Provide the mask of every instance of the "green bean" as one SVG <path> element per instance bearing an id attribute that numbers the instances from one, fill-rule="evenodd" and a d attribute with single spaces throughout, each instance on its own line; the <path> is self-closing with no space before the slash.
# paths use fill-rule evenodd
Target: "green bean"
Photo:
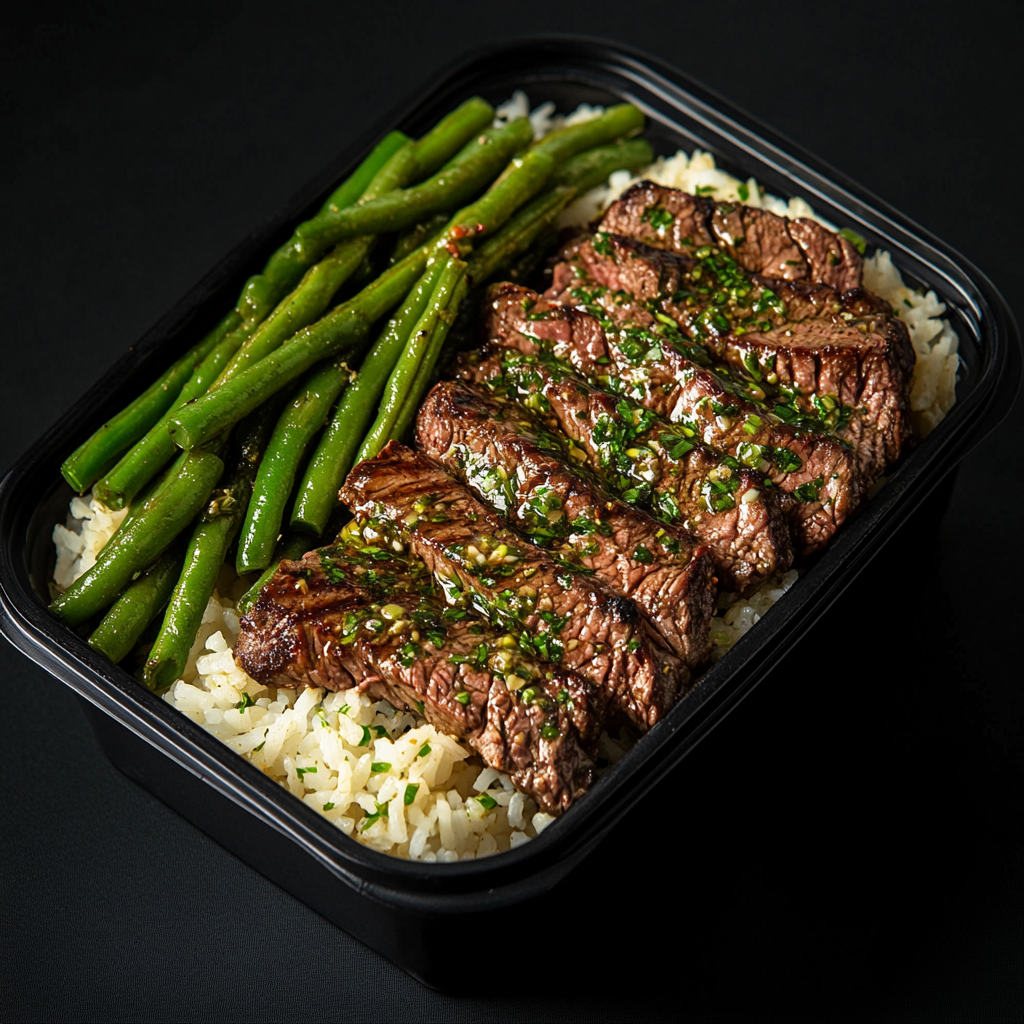
<path id="1" fill-rule="evenodd" d="M 173 412 L 220 384 L 278 347 L 301 328 L 316 320 L 322 314 L 341 285 L 359 265 L 369 250 L 372 238 L 359 238 L 342 243 L 327 257 L 308 271 L 296 289 L 282 301 L 268 318 L 261 323 L 254 316 L 220 342 L 186 384 L 171 408 L 96 486 L 96 496 L 111 508 L 123 508 L 154 472 L 173 457 L 176 448 L 167 427 Z M 372 198 L 400 186 L 414 173 L 416 163 L 412 143 L 404 143 L 375 174 L 363 194 Z"/>
<path id="2" fill-rule="evenodd" d="M 342 363 L 332 361 L 309 372 L 279 418 L 258 471 L 246 514 L 238 547 L 236 567 L 240 575 L 265 568 L 271 561 L 275 545 L 279 536 L 286 505 L 294 484 L 300 461 L 310 442 L 320 428 L 342 389 L 349 380 L 348 368 Z"/>
<path id="3" fill-rule="evenodd" d="M 412 328 L 422 314 L 444 263 L 439 261 L 421 277 L 399 314 L 389 323 L 362 364 L 355 381 L 347 389 L 305 472 L 291 518 L 291 525 L 321 536 L 338 501 L 337 493 L 375 416 L 380 398 Z M 535 200 L 512 218 L 470 256 L 470 272 L 475 280 L 483 280 L 533 241 L 536 234 L 552 221 L 575 193 L 569 188 L 562 188 Z M 467 229 L 475 232 L 480 223 L 490 230 L 500 226 L 514 207 L 538 189 L 551 165 L 544 156 L 516 166 L 517 175 L 509 175 L 479 202 L 456 215 L 447 227 L 443 238 L 465 237 Z"/>
<path id="4" fill-rule="evenodd" d="M 467 257 L 469 275 L 475 286 L 484 282 L 516 256 L 527 249 L 544 229 L 555 221 L 576 194 L 576 190 L 570 187 L 561 186 L 543 193 L 520 210 L 492 236 L 488 238 Z"/>
<path id="5" fill-rule="evenodd" d="M 476 237 L 496 230 L 509 219 L 520 206 L 534 197 L 544 186 L 552 172 L 554 161 L 549 155 L 538 151 L 532 151 L 513 159 L 506 170 L 480 199 L 456 214 L 443 237 L 449 250 L 456 249 L 463 254 L 469 251 Z"/>
<path id="6" fill-rule="evenodd" d="M 397 240 L 388 261 L 389 266 L 401 260 L 418 248 L 437 236 L 450 219 L 451 211 L 437 213 L 425 221 L 417 224 L 403 232 Z"/>
<path id="7" fill-rule="evenodd" d="M 236 338 L 232 353 L 291 286 L 285 286 L 289 274 L 281 264 L 283 276 L 265 273 L 248 279 L 235 310 L 225 316 L 209 335 L 144 393 L 98 431 L 66 460 L 62 470 L 71 486 L 82 491 L 107 472 L 120 455 L 155 427 L 166 434 L 166 425 L 160 423 L 160 418 L 173 404 L 183 386 L 187 385 L 193 367 L 241 326 L 249 326 L 249 331 Z M 401 132 L 392 132 L 373 151 L 360 166 L 332 195 L 325 206 L 333 205 L 340 208 L 353 202 L 360 196 L 374 176 L 395 152 L 410 141 Z M 121 507 L 131 498 L 122 496 L 117 486 L 110 495 L 117 504 L 110 507 Z M 151 450 L 143 461 L 147 465 L 154 461 Z M 304 265 L 297 270 L 296 282 L 305 269 Z"/>
<path id="8" fill-rule="evenodd" d="M 218 325 L 141 395 L 102 426 L 64 461 L 60 470 L 68 483 L 80 493 L 84 492 L 115 464 L 119 456 L 140 440 L 172 405 L 197 366 L 240 322 L 238 315 L 234 311 L 223 318 Z"/>
<path id="9" fill-rule="evenodd" d="M 261 273 L 249 278 L 244 286 L 236 307 L 244 322 L 261 322 L 298 283 L 307 269 L 318 261 L 298 245 L 294 236 L 271 255 Z M 373 178 L 397 152 L 411 142 L 402 132 L 390 132 L 370 153 L 351 176 L 328 197 L 321 209 L 321 213 L 350 206 L 360 197 Z"/>
<path id="10" fill-rule="evenodd" d="M 237 349 L 249 327 L 244 326 L 222 339 L 195 370 L 171 407 L 94 487 L 94 495 L 110 508 L 120 509 L 131 503 L 143 486 L 173 458 L 176 447 L 168 431 L 168 426 L 175 411 L 207 392 Z"/>
<path id="11" fill-rule="evenodd" d="M 407 343 L 388 380 L 379 408 L 377 417 L 356 456 L 356 463 L 375 456 L 394 435 L 394 429 L 405 400 L 440 324 L 445 333 L 455 310 L 450 310 L 455 294 L 465 275 L 466 265 L 463 261 L 452 258 L 447 261 L 439 276 L 426 309 L 411 331 Z"/>
<path id="12" fill-rule="evenodd" d="M 443 248 L 468 249 L 474 235 L 498 229 L 521 204 L 529 200 L 542 188 L 554 165 L 551 157 L 542 153 L 530 153 L 512 160 L 508 168 L 482 197 L 456 214 L 438 240 L 422 247 L 389 269 L 355 297 L 297 335 L 288 343 L 223 385 L 173 414 L 169 429 L 176 443 L 185 449 L 200 446 L 244 416 L 318 362 L 337 354 L 347 357 L 360 353 L 371 325 L 382 315 L 398 303 L 407 293 L 423 271 L 431 255 Z"/>
<path id="13" fill-rule="evenodd" d="M 478 97 L 473 97 L 451 114 L 447 116 L 415 144 L 416 167 L 414 177 L 433 173 L 435 169 L 461 150 L 493 118 L 493 109 Z M 290 290 L 308 267 L 315 263 L 330 247 L 345 236 L 309 238 L 308 226 L 324 218 L 329 219 L 353 204 L 328 200 L 313 219 L 298 226 L 290 239 L 271 258 L 263 274 L 270 280 L 290 282 L 284 291 Z M 376 229 L 360 230 L 349 235 L 377 233 Z"/>
<path id="14" fill-rule="evenodd" d="M 88 639 L 89 646 L 107 657 L 111 662 L 118 663 L 130 653 L 146 628 L 168 601 L 181 568 L 183 550 L 180 544 L 175 544 L 149 569 L 127 585 Z"/>
<path id="15" fill-rule="evenodd" d="M 413 380 L 406 393 L 387 440 L 400 440 L 410 428 L 425 394 L 429 389 L 434 368 L 443 347 L 450 328 L 468 288 L 465 274 L 457 283 L 445 312 L 437 320 L 430 335 L 428 343 L 417 369 Z"/>
<path id="16" fill-rule="evenodd" d="M 421 273 L 428 255 L 419 250 L 385 273 L 351 300 L 294 336 L 292 340 L 220 387 L 173 414 L 169 428 L 175 443 L 185 448 L 198 447 L 235 423 L 320 361 L 335 355 L 347 358 L 360 352 L 367 334 L 375 321 L 400 300 Z"/>
<path id="17" fill-rule="evenodd" d="M 360 205 L 321 214 L 298 227 L 295 234 L 309 251 L 318 252 L 346 237 L 404 229 L 433 213 L 466 201 L 485 187 L 506 164 L 512 155 L 525 147 L 532 136 L 528 119 L 521 118 L 502 128 L 490 128 L 467 144 L 452 162 L 422 184 L 390 194 Z"/>
<path id="18" fill-rule="evenodd" d="M 217 379 L 214 386 L 219 386 L 274 350 L 298 331 L 318 319 L 327 308 L 339 288 L 360 266 L 368 254 L 373 243 L 373 235 L 343 241 L 327 256 L 308 270 L 294 290 L 283 299 L 237 351 Z M 416 172 L 416 153 L 411 141 L 395 152 L 368 184 L 359 202 L 372 200 L 404 186 Z"/>
<path id="19" fill-rule="evenodd" d="M 435 260 L 426 270 L 407 297 L 401 309 L 389 322 L 363 361 L 356 377 L 347 388 L 305 472 L 291 517 L 291 527 L 307 530 L 318 536 L 322 535 L 330 515 L 338 502 L 337 494 L 368 428 L 373 421 L 383 391 L 413 327 L 422 315 L 444 266 L 444 260 Z"/>
<path id="20" fill-rule="evenodd" d="M 239 426 L 232 453 L 232 468 L 225 487 L 216 489 L 194 528 L 160 630 L 151 648 L 143 673 L 144 683 L 158 693 L 179 677 L 183 671 L 228 549 L 236 536 L 249 501 L 256 472 L 271 432 L 271 421 L 260 411 Z"/>
<path id="21" fill-rule="evenodd" d="M 531 150 L 545 152 L 560 162 L 586 150 L 639 133 L 643 129 L 645 121 L 643 113 L 632 104 L 621 104 L 607 108 L 601 115 L 588 121 L 552 131 L 534 144 Z"/>
<path id="22" fill-rule="evenodd" d="M 494 115 L 494 108 L 480 97 L 472 97 L 440 121 L 434 128 L 415 143 L 417 162 L 417 179 L 425 178 L 437 171 L 479 131 L 491 125 Z"/>
<path id="23" fill-rule="evenodd" d="M 273 558 L 270 564 L 257 580 L 237 602 L 236 608 L 240 615 L 248 614 L 258 598 L 263 588 L 276 572 L 283 560 L 297 560 L 309 549 L 309 537 L 296 533 L 290 533 L 281 540 L 275 549 Z"/>
<path id="24" fill-rule="evenodd" d="M 634 172 L 651 163 L 655 157 L 650 145 L 645 139 L 637 138 L 597 147 L 578 154 L 562 163 L 552 175 L 552 185 L 572 185 L 581 194 L 605 183 L 612 172 L 624 169 Z"/>
<path id="25" fill-rule="evenodd" d="M 183 453 L 161 486 L 156 489 L 145 505 L 124 529 L 119 531 L 101 551 L 97 563 L 50 605 L 50 611 L 69 626 L 79 626 L 112 604 L 118 594 L 134 576 L 155 562 L 207 501 L 223 469 L 222 459 L 211 450 L 199 449 Z"/>

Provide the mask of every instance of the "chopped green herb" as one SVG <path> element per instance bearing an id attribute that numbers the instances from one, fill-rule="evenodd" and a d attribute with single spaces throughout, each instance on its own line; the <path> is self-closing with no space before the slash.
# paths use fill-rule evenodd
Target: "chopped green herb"
<path id="1" fill-rule="evenodd" d="M 430 753 L 431 749 L 430 745 L 428 743 L 424 743 L 421 747 L 417 753 L 416 757 L 425 757 Z"/>
<path id="2" fill-rule="evenodd" d="M 746 203 L 749 199 L 750 193 L 749 186 L 745 183 L 741 183 L 737 188 L 737 193 L 742 203 Z"/>
<path id="3" fill-rule="evenodd" d="M 373 762 L 371 765 L 371 772 L 375 774 L 379 773 L 383 773 L 391 770 L 392 764 L 388 762 Z"/>
<path id="4" fill-rule="evenodd" d="M 819 491 L 824 483 L 822 476 L 819 476 L 813 480 L 799 486 L 793 491 L 794 497 L 801 502 L 813 502 L 818 500 Z"/>
<path id="5" fill-rule="evenodd" d="M 464 706 L 470 702 L 470 695 L 468 691 L 460 691 L 455 697 L 456 701 Z"/>
<path id="6" fill-rule="evenodd" d="M 371 735 L 370 730 L 366 725 L 362 726 L 362 736 L 357 746 L 369 746 L 371 741 Z"/>
<path id="7" fill-rule="evenodd" d="M 403 800 L 404 805 L 407 806 L 411 805 L 414 801 L 419 788 L 419 784 L 407 784 L 405 790 Z"/>
<path id="8" fill-rule="evenodd" d="M 557 738 L 560 734 L 559 729 L 554 724 L 546 723 L 541 730 L 541 737 L 544 739 L 551 740 Z"/>
<path id="9" fill-rule="evenodd" d="M 853 244 L 858 253 L 863 255 L 866 249 L 866 240 L 856 232 L 849 228 L 843 228 L 838 231 L 838 234 Z"/>
<path id="10" fill-rule="evenodd" d="M 304 775 L 310 773 L 317 773 L 317 769 L 316 765 L 311 767 L 299 767 L 295 769 L 299 780 L 301 781 Z"/>
<path id="11" fill-rule="evenodd" d="M 335 806 L 334 802 L 328 801 L 323 806 L 323 810 L 328 811 L 332 810 Z"/>
<path id="12" fill-rule="evenodd" d="M 789 449 L 782 447 L 777 447 L 772 450 L 772 460 L 777 467 L 784 473 L 794 472 L 800 469 L 803 463 L 801 458 Z"/>
<path id="13" fill-rule="evenodd" d="M 255 702 L 247 693 L 243 693 L 240 701 L 235 706 L 236 710 L 243 711 L 249 707 L 254 706 Z"/>
<path id="14" fill-rule="evenodd" d="M 659 207 L 654 207 L 647 210 L 643 215 L 642 220 L 650 223 L 655 230 L 660 231 L 669 227 L 674 221 L 674 216 L 668 211 Z"/>
<path id="15" fill-rule="evenodd" d="M 382 818 L 387 819 L 389 816 L 389 805 L 386 803 L 377 803 L 375 813 L 368 815 L 364 820 L 360 827 L 360 831 L 364 832 Z"/>
<path id="16" fill-rule="evenodd" d="M 497 806 L 497 801 L 486 792 L 478 795 L 475 798 L 487 812 Z"/>

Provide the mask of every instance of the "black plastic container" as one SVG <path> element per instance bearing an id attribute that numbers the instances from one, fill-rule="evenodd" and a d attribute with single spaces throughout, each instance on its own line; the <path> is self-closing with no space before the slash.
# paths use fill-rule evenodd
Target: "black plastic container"
<path id="1" fill-rule="evenodd" d="M 77 692 L 107 755 L 121 770 L 286 890 L 427 984 L 445 988 L 451 977 L 449 936 L 470 934 L 486 920 L 522 911 L 521 903 L 539 899 L 593 849 L 649 785 L 666 773 L 758 683 L 858 573 L 905 518 L 1007 412 L 1020 378 L 1019 339 L 1004 302 L 984 276 L 951 250 L 865 191 L 681 74 L 652 60 L 604 43 L 544 37 L 476 55 L 391 116 L 323 171 L 262 229 L 245 240 L 152 329 L 13 468 L 0 485 L 0 626 L 13 643 Z M 722 168 L 756 179 L 777 196 L 804 196 L 821 213 L 890 252 L 908 284 L 936 289 L 961 340 L 962 369 L 955 408 L 928 440 L 910 453 L 880 492 L 774 609 L 574 809 L 532 842 L 501 856 L 448 865 L 416 864 L 393 859 L 357 844 L 254 767 L 91 650 L 45 612 L 47 582 L 52 572 L 52 527 L 64 518 L 71 492 L 58 473 L 64 456 L 201 336 L 233 301 L 242 282 L 387 129 L 398 127 L 416 136 L 474 92 L 498 103 L 523 87 L 535 103 L 552 98 L 563 111 L 580 104 L 630 100 L 649 114 L 649 139 L 660 154 L 698 147 L 713 152 Z"/>

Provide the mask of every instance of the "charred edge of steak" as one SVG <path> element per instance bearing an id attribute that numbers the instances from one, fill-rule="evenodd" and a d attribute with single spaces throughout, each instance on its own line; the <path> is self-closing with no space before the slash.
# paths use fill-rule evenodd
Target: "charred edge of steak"
<path id="1" fill-rule="evenodd" d="M 747 401 L 764 402 L 784 413 L 784 419 L 800 430 L 839 436 L 855 450 L 864 486 L 869 485 L 900 453 L 910 431 L 909 401 L 914 355 L 905 323 L 892 316 L 888 304 L 857 288 L 843 294 L 823 284 L 775 281 L 742 273 L 731 259 L 712 247 L 698 251 L 699 260 L 656 251 L 632 239 L 611 235 L 577 243 L 570 261 L 556 266 L 547 298 L 579 305 L 607 320 L 626 341 L 626 355 L 635 347 L 636 328 L 649 329 L 663 320 L 677 323 L 686 340 L 674 339 L 675 345 L 688 359 L 712 369 L 729 389 Z"/>
<path id="2" fill-rule="evenodd" d="M 780 402 L 805 418 L 820 419 L 822 431 L 835 433 L 854 447 L 865 488 L 899 457 L 911 434 L 908 402 L 915 358 L 906 325 L 892 314 L 889 304 L 857 287 L 840 290 L 851 281 L 837 281 L 838 287 L 802 280 L 783 281 L 741 271 L 729 255 L 710 245 L 687 256 L 655 250 L 643 241 L 612 234 L 595 236 L 597 243 L 581 240 L 564 250 L 568 259 L 555 266 L 548 297 L 579 303 L 581 270 L 599 285 L 616 292 L 615 301 L 601 300 L 607 315 L 615 319 L 650 320 L 653 310 L 674 319 L 689 338 L 703 344 L 715 361 L 726 363 L 734 374 L 759 382 L 775 374 L 777 388 L 799 388 L 798 398 L 784 393 Z M 726 303 L 707 305 L 717 290 Z M 632 295 L 636 302 L 622 302 L 623 295 Z M 747 296 L 737 304 L 736 291 Z M 686 354 L 701 361 L 691 349 Z"/>
<path id="3" fill-rule="evenodd" d="M 744 398 L 740 388 L 683 355 L 670 337 L 674 329 L 658 324 L 618 332 L 614 324 L 580 308 L 559 305 L 513 286 L 504 285 L 491 289 L 487 312 L 488 333 L 496 343 L 530 355 L 548 352 L 569 362 L 576 371 L 692 432 L 698 439 L 743 461 L 754 445 L 765 457 L 756 467 L 791 497 L 790 525 L 798 554 L 810 554 L 831 537 L 855 506 L 859 492 L 853 455 L 838 440 L 799 431 L 778 419 L 770 406 Z"/>
<path id="4" fill-rule="evenodd" d="M 459 382 L 438 383 L 420 409 L 416 438 L 421 449 L 439 461 L 483 500 L 505 515 L 527 540 L 581 566 L 615 592 L 631 598 L 661 636 L 691 669 L 703 661 L 710 651 L 710 622 L 716 598 L 714 569 L 706 547 L 683 528 L 663 526 L 642 511 L 616 500 L 581 475 L 578 460 L 570 467 L 563 440 L 513 404 Z"/>
<path id="5" fill-rule="evenodd" d="M 609 711 L 619 711 L 644 730 L 666 714 L 689 679 L 689 671 L 642 619 L 633 601 L 613 593 L 571 567 L 558 564 L 538 548 L 524 542 L 493 513 L 427 457 L 392 441 L 377 457 L 354 468 L 341 491 L 341 497 L 357 515 L 384 517 L 395 523 L 412 550 L 425 561 L 440 583 L 458 599 L 472 602 L 498 627 L 521 630 L 521 643 L 533 644 L 542 657 L 582 674 L 609 695 Z"/>
<path id="6" fill-rule="evenodd" d="M 561 430 L 584 452 L 590 467 L 611 491 L 644 508 L 666 524 L 682 524 L 708 546 L 719 577 L 726 588 L 737 593 L 752 589 L 776 572 L 786 572 L 794 557 L 782 492 L 768 483 L 763 474 L 711 448 L 632 401 L 594 387 L 553 356 L 526 355 L 513 349 L 491 346 L 483 351 L 462 357 L 457 370 L 467 380 L 473 381 L 544 416 L 551 429 Z"/>
<path id="7" fill-rule="evenodd" d="M 804 217 L 793 220 L 764 210 L 740 204 L 715 201 L 644 181 L 633 186 L 606 211 L 598 230 L 630 236 L 656 248 L 689 254 L 706 245 L 718 245 L 747 271 L 787 281 L 807 279 L 829 285 L 841 291 L 860 287 L 864 261 L 849 240 Z"/>
<path id="8" fill-rule="evenodd" d="M 512 653 L 499 644 L 500 637 L 477 617 L 445 622 L 444 606 L 426 569 L 393 556 L 383 561 L 337 545 L 307 554 L 301 562 L 284 562 L 242 622 L 235 656 L 243 669 L 261 681 L 287 686 L 302 684 L 338 689 L 354 686 L 376 698 L 422 713 L 439 730 L 466 741 L 488 766 L 507 772 L 519 788 L 531 793 L 546 811 L 559 814 L 583 793 L 593 779 L 591 755 L 581 744 L 569 706 L 586 706 L 588 686 L 565 672 L 556 672 L 548 682 L 531 659 L 519 659 L 516 668 L 529 667 L 534 683 L 521 689 L 510 689 L 508 679 L 524 684 L 518 676 L 494 669 L 495 656 L 511 665 Z M 392 617 L 401 608 L 410 618 L 396 631 Z M 596 740 L 596 723 L 592 723 L 590 753 Z"/>

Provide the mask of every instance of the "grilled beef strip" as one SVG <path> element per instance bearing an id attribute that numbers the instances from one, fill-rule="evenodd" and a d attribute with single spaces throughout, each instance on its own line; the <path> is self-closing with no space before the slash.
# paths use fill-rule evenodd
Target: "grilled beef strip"
<path id="1" fill-rule="evenodd" d="M 548 354 L 526 355 L 514 349 L 490 346 L 462 357 L 455 371 L 465 379 L 479 384 L 542 415 L 553 430 L 561 430 L 585 455 L 589 466 L 611 492 L 643 508 L 666 524 L 680 524 L 709 546 L 718 577 L 728 590 L 741 593 L 758 585 L 774 573 L 787 571 L 793 560 L 792 542 L 782 493 L 758 471 L 710 447 L 631 400 L 596 388 L 572 371 L 571 365 Z M 739 455 L 757 464 L 761 463 L 761 452 L 751 446 Z"/>
<path id="2" fill-rule="evenodd" d="M 634 602 L 611 592 L 590 578 L 554 561 L 551 556 L 521 539 L 496 515 L 426 456 L 391 441 L 378 456 L 353 468 L 339 496 L 359 516 L 384 518 L 394 523 L 411 550 L 426 563 L 453 600 L 469 600 L 498 627 L 519 634 L 519 642 L 537 650 L 541 656 L 585 677 L 608 696 L 610 714 L 622 714 L 643 730 L 653 725 L 669 710 L 690 678 L 688 669 L 641 617 Z"/>
<path id="3" fill-rule="evenodd" d="M 593 779 L 591 756 L 600 724 L 589 705 L 594 688 L 573 673 L 541 663 L 508 643 L 483 619 L 465 610 L 450 609 L 423 562 L 360 541 L 360 548 L 341 543 L 310 552 L 300 561 L 285 561 L 261 593 L 250 614 L 243 618 L 234 657 L 252 678 L 282 686 L 321 686 L 334 690 L 355 687 L 393 705 L 419 711 L 440 730 L 466 741 L 488 766 L 507 772 L 519 788 L 532 794 L 546 811 L 559 814 L 583 793 Z M 587 743 L 581 742 L 577 723 L 589 734 Z"/>
<path id="4" fill-rule="evenodd" d="M 694 437 L 745 462 L 749 453 L 760 454 L 760 461 L 753 465 L 793 499 L 789 505 L 790 527 L 797 554 L 808 555 L 824 545 L 853 508 L 859 495 L 853 455 L 838 440 L 802 431 L 782 422 L 766 403 L 751 396 L 750 391 L 689 358 L 685 353 L 706 359 L 705 348 L 686 339 L 677 328 L 654 319 L 648 325 L 618 325 L 578 307 L 561 305 L 515 285 L 501 284 L 489 290 L 484 323 L 485 338 L 530 355 L 549 353 L 569 361 L 575 370 L 604 387 L 637 401 L 646 408 L 693 433 Z"/>
<path id="5" fill-rule="evenodd" d="M 439 382 L 420 409 L 416 433 L 418 447 L 473 490 L 481 500 L 499 510 L 528 541 L 579 567 L 614 592 L 632 599 L 651 625 L 691 670 L 704 661 L 710 650 L 710 622 L 716 600 L 716 576 L 707 548 L 684 528 L 664 526 L 640 510 L 614 499 L 591 479 L 584 466 L 565 451 L 579 453 L 579 449 L 546 428 L 521 407 L 460 382 Z"/>
<path id="6" fill-rule="evenodd" d="M 598 230 L 631 237 L 653 247 L 688 255 L 705 246 L 717 246 L 747 271 L 786 281 L 803 280 L 829 285 L 843 292 L 861 285 L 863 259 L 849 240 L 808 218 L 791 219 L 745 205 L 715 201 L 644 181 L 633 186 L 607 209 Z"/>
<path id="7" fill-rule="evenodd" d="M 709 246 L 692 257 L 681 257 L 620 236 L 598 235 L 565 248 L 566 259 L 556 266 L 547 298 L 579 304 L 613 321 L 648 326 L 664 315 L 677 324 L 690 342 L 700 343 L 707 356 L 690 345 L 686 355 L 698 362 L 713 363 L 719 377 L 755 401 L 764 400 L 787 421 L 819 433 L 835 434 L 855 450 L 862 485 L 868 486 L 897 458 L 910 435 L 910 388 L 915 356 L 905 323 L 894 317 L 888 303 L 858 288 L 841 293 L 826 285 L 778 281 L 741 272 L 732 258 Z"/>

